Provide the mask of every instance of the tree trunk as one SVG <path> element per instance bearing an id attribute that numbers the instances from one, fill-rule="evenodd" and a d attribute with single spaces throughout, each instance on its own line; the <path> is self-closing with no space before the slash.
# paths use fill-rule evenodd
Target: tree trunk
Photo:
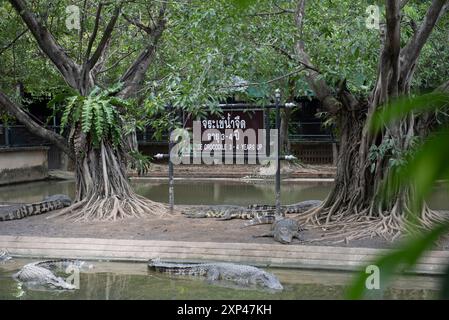
<path id="1" fill-rule="evenodd" d="M 136 148 L 135 143 L 130 143 L 125 138 L 119 146 L 115 146 L 106 137 L 100 142 L 100 146 L 95 146 L 88 135 L 82 132 L 80 123 L 74 123 L 71 128 L 68 146 L 62 137 L 42 128 L 27 117 L 19 107 L 9 102 L 7 98 L 0 91 L 0 106 L 3 106 L 31 128 L 32 132 L 49 139 L 66 152 L 74 157 L 75 163 L 76 195 L 74 204 L 57 214 L 56 216 L 64 215 L 70 212 L 70 217 L 77 220 L 112 219 L 166 212 L 167 206 L 149 200 L 139 196 L 133 192 L 126 175 L 126 152 L 125 147 Z M 66 50 L 60 45 L 42 22 L 30 9 L 26 0 L 8 0 L 30 30 L 38 45 L 59 71 L 68 85 L 83 96 L 87 96 L 94 89 L 96 77 L 104 64 L 105 54 L 109 46 L 111 37 L 120 14 L 123 3 L 119 2 L 115 5 L 112 16 L 106 26 L 95 50 L 93 48 L 97 35 L 103 4 L 98 5 L 94 28 L 89 40 L 88 47 L 82 64 L 77 63 L 69 57 Z M 166 20 L 164 15 L 168 3 L 164 2 L 153 25 L 144 28 L 150 40 L 139 56 L 120 79 L 124 86 L 119 94 L 123 99 L 136 94 L 144 79 L 147 70 L 153 61 L 157 44 L 165 28 Z"/>
<path id="2" fill-rule="evenodd" d="M 164 214 L 167 210 L 167 205 L 151 201 L 136 194 L 133 190 L 129 182 L 126 171 L 126 154 L 122 147 L 113 145 L 104 139 L 97 148 L 89 142 L 89 138 L 82 132 L 79 124 L 72 131 L 72 137 L 70 143 L 75 155 L 75 173 L 76 187 L 75 204 L 54 215 L 59 216 L 69 214 L 70 219 L 78 220 L 113 220 L 131 217 L 141 217 L 151 214 Z"/>
<path id="3" fill-rule="evenodd" d="M 412 139 L 415 135 L 415 119 L 413 115 L 387 128 L 379 134 L 373 136 L 367 129 L 367 124 L 377 107 L 374 101 L 383 100 L 378 95 L 380 91 L 376 91 L 368 105 L 360 104 L 356 110 L 341 109 L 337 117 L 341 133 L 335 185 L 321 207 L 306 213 L 300 219 L 305 222 L 326 227 L 329 231 L 320 239 L 339 239 L 336 241 L 346 241 L 382 235 L 387 239 L 395 239 L 406 229 L 431 227 L 434 223 L 444 221 L 443 217 L 439 212 L 433 211 L 424 203 L 421 209 L 421 213 L 416 222 L 412 224 L 406 217 L 413 211 L 409 206 L 414 192 L 413 186 L 402 186 L 393 179 L 388 179 L 392 169 L 390 161 L 400 156 L 411 148 Z M 390 145 L 384 155 L 376 154 L 371 149 L 373 145 L 377 147 Z"/>
<path id="4" fill-rule="evenodd" d="M 401 49 L 400 16 L 401 4 L 395 0 L 386 0 L 386 33 L 382 39 L 382 47 L 379 63 L 376 86 L 367 102 L 360 102 L 349 92 L 342 80 L 336 99 L 329 99 L 330 89 L 315 70 L 310 71 L 307 80 L 326 109 L 336 117 L 341 134 L 335 186 L 321 207 L 314 209 L 300 217 L 303 222 L 326 226 L 328 231 L 323 239 L 337 239 L 341 241 L 381 235 L 389 239 L 394 239 L 411 226 L 415 228 L 429 227 L 435 222 L 439 222 L 443 219 L 440 214 L 431 210 L 424 204 L 421 209 L 421 214 L 413 224 L 406 218 L 412 210 L 408 207 L 413 196 L 413 186 L 402 186 L 394 179 L 388 179 L 392 169 L 391 160 L 400 159 L 411 147 L 415 131 L 416 118 L 412 115 L 385 128 L 381 133 L 374 135 L 366 128 L 372 116 L 380 106 L 389 107 L 388 103 L 400 96 L 408 96 L 419 54 L 444 9 L 448 0 L 433 0 L 420 26 L 408 43 Z M 304 49 L 304 44 L 297 40 L 296 47 L 297 54 L 302 63 L 312 64 Z M 298 27 L 301 31 L 304 12 L 304 0 L 299 0 L 295 18 Z"/>

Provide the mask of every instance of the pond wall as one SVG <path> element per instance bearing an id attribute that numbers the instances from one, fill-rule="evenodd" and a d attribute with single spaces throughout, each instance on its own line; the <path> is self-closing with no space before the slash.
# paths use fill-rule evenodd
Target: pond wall
<path id="1" fill-rule="evenodd" d="M 22 147 L 0 148 L 0 185 L 22 182 L 41 180 L 48 178 L 48 147 L 39 146 L 37 147 Z"/>

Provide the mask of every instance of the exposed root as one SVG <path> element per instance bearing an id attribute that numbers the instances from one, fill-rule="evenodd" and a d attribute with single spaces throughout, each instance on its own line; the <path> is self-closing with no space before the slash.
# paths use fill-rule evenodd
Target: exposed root
<path id="1" fill-rule="evenodd" d="M 77 193 L 75 197 L 75 203 L 71 206 L 60 211 L 48 217 L 50 218 L 63 216 L 73 221 L 116 220 L 134 217 L 138 218 L 150 215 L 161 216 L 170 212 L 168 205 L 152 201 L 135 193 L 129 183 L 126 173 L 126 163 L 124 154 L 120 148 L 106 142 L 102 141 L 98 148 L 91 148 L 79 153 L 76 164 L 76 173 L 75 173 Z M 84 150 L 82 146 L 77 149 Z"/>
<path id="2" fill-rule="evenodd" d="M 308 229 L 314 229 L 323 232 L 321 237 L 314 239 L 309 239 L 310 242 L 325 241 L 330 241 L 334 243 L 345 242 L 376 237 L 381 237 L 388 241 L 393 241 L 405 235 L 415 233 L 432 228 L 435 224 L 440 223 L 449 219 L 449 215 L 444 212 L 432 210 L 425 205 L 422 210 L 420 216 L 412 220 L 411 210 L 405 206 L 401 212 L 396 205 L 391 212 L 380 212 L 376 215 L 370 214 L 368 209 L 357 211 L 356 207 L 352 211 L 346 210 L 334 211 L 335 206 L 325 208 L 323 204 L 321 207 L 314 208 L 302 214 L 297 216 L 298 220 L 306 225 Z"/>
<path id="3" fill-rule="evenodd" d="M 133 194 L 132 196 L 124 198 L 119 196 L 99 197 L 92 197 L 88 200 L 84 199 L 48 217 L 48 218 L 52 218 L 64 216 L 69 220 L 76 222 L 85 221 L 91 221 L 106 220 L 113 221 L 128 218 L 141 218 L 150 215 L 161 216 L 171 212 L 168 207 L 168 205 L 152 201 L 136 194 Z"/>

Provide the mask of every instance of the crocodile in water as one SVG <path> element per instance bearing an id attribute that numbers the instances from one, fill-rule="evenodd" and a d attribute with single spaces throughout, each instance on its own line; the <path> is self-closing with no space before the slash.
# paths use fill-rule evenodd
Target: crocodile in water
<path id="1" fill-rule="evenodd" d="M 0 250 L 0 264 L 7 262 L 5 261 L 11 260 L 11 257 L 6 250 Z"/>
<path id="2" fill-rule="evenodd" d="M 283 287 L 279 281 L 274 275 L 263 270 L 252 266 L 229 263 L 223 263 L 219 262 L 215 263 L 185 264 L 179 264 L 162 262 L 158 259 L 154 259 L 149 261 L 148 265 L 149 269 L 155 270 L 161 272 L 177 275 L 182 275 L 199 277 L 203 277 L 212 283 L 221 281 L 230 282 L 242 287 L 257 287 L 274 290 L 282 290 Z"/>
<path id="3" fill-rule="evenodd" d="M 47 286 L 58 289 L 65 289 L 70 290 L 77 289 L 75 285 L 67 282 L 62 278 L 55 275 L 53 271 L 57 270 L 66 271 L 68 267 L 72 266 L 79 269 L 84 265 L 84 261 L 74 260 L 67 260 L 52 260 L 29 263 L 22 267 L 20 271 L 13 275 L 14 279 L 27 285 L 32 286 L 38 285 Z"/>

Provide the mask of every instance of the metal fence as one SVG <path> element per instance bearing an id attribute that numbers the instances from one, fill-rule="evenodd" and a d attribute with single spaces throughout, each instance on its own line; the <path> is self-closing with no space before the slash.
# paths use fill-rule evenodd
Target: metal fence
<path id="1" fill-rule="evenodd" d="M 6 127 L 0 124 L 0 147 L 13 147 L 36 146 L 48 146 L 52 145 L 48 141 L 33 134 L 23 125 L 15 125 Z M 47 126 L 46 129 L 54 131 L 59 132 L 59 127 L 55 126 Z"/>

